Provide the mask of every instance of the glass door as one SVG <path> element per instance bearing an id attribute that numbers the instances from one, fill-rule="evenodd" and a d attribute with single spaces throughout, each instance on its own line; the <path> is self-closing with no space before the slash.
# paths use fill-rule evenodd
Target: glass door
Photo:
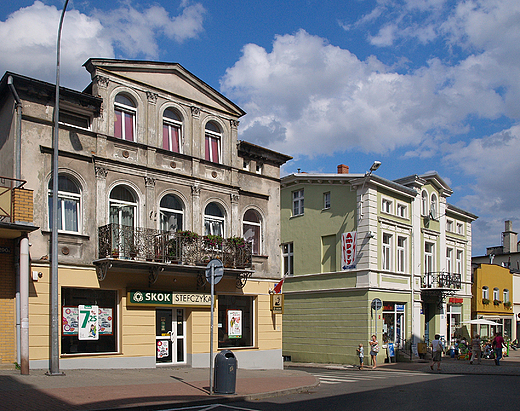
<path id="1" fill-rule="evenodd" d="M 174 364 L 185 363 L 185 332 L 184 309 L 179 308 L 175 309 L 156 309 L 156 364 Z"/>

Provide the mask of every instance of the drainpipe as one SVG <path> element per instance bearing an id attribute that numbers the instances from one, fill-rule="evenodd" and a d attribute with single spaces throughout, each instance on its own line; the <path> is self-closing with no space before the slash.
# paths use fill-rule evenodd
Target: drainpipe
<path id="1" fill-rule="evenodd" d="M 15 145 L 15 178 L 21 181 L 21 137 L 22 103 L 14 86 L 13 77 L 8 75 L 7 84 L 15 100 L 16 116 Z M 17 340 L 16 338 L 17 352 L 17 364 L 21 364 L 21 310 L 20 281 L 20 264 L 19 257 L 21 256 L 19 252 L 19 246 L 17 245 L 16 250 L 16 254 L 18 257 L 15 264 L 16 280 L 16 328 Z M 28 300 L 24 303 L 28 304 Z"/>
<path id="2" fill-rule="evenodd" d="M 28 305 L 29 293 L 29 241 L 26 235 L 20 241 L 20 278 L 21 320 L 21 363 L 20 363 L 22 375 L 29 375 L 29 309 Z"/>

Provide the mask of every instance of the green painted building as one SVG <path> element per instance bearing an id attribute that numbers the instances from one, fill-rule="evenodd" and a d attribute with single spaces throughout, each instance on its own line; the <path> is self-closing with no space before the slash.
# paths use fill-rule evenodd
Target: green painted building
<path id="1" fill-rule="evenodd" d="M 468 334 L 463 322 L 470 319 L 471 301 L 471 224 L 477 217 L 446 202 L 453 190 L 435 173 L 415 175 L 392 181 L 380 177 L 373 172 L 377 167 L 364 174 L 350 174 L 347 166 L 340 165 L 336 174 L 296 173 L 282 178 L 281 199 L 281 229 L 285 303 L 283 321 L 283 355 L 294 361 L 353 364 L 357 362 L 356 349 L 361 342 L 365 347 L 365 356 L 369 357 L 368 339 L 374 333 L 383 348 L 378 357 L 380 362 L 394 351 L 398 355 L 409 358 L 417 354 L 418 343 L 428 343 L 437 332 L 449 342 L 457 336 Z M 374 300 L 381 300 L 381 309 L 372 309 Z"/>

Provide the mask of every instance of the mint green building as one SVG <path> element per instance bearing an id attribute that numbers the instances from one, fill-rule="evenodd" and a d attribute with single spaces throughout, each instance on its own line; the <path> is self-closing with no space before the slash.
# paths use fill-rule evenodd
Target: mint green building
<path id="1" fill-rule="evenodd" d="M 363 174 L 350 174 L 347 166 L 340 165 L 336 174 L 297 173 L 281 178 L 281 229 L 284 281 L 283 355 L 294 361 L 353 364 L 357 362 L 356 349 L 361 342 L 369 361 L 368 339 L 374 333 L 383 348 L 378 356 L 380 362 L 393 354 L 410 359 L 438 332 L 448 343 L 457 336 L 468 334 L 463 322 L 471 318 L 471 224 L 477 216 L 446 203 L 453 190 L 435 173 L 415 175 L 392 181 L 380 177 L 371 171 Z"/>

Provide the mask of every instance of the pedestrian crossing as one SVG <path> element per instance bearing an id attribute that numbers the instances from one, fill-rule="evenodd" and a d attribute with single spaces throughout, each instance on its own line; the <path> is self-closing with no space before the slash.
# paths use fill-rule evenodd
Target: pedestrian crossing
<path id="1" fill-rule="evenodd" d="M 366 381 L 383 379 L 394 378 L 398 376 L 410 376 L 411 372 L 398 372 L 394 371 L 390 372 L 386 371 L 368 370 L 359 370 L 320 370 L 320 372 L 312 372 L 313 375 L 319 378 L 320 384 L 331 384 L 354 383 L 362 381 Z"/>

